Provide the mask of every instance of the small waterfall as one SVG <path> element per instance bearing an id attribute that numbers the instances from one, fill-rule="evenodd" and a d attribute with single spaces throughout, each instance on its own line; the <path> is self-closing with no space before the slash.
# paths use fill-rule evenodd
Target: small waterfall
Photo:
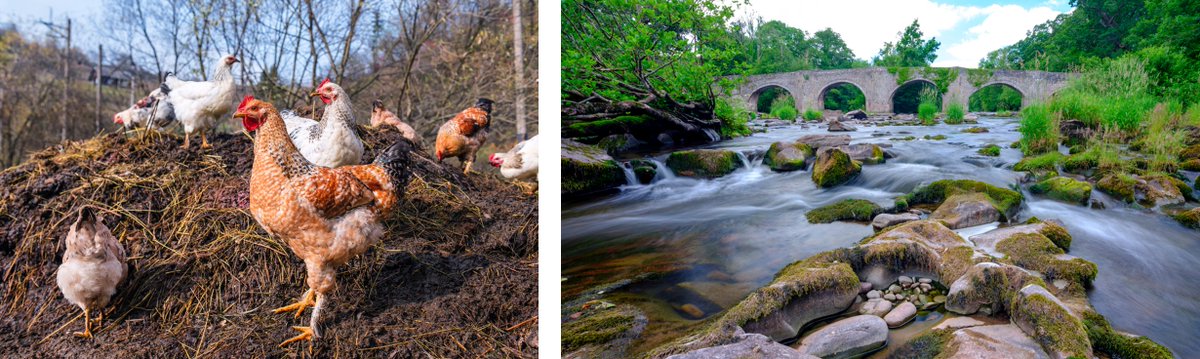
<path id="1" fill-rule="evenodd" d="M 654 177 L 651 182 L 657 182 L 662 180 L 671 179 L 676 177 L 671 169 L 666 166 L 665 163 L 653 158 L 648 158 L 646 159 L 655 165 L 656 169 L 656 173 Z"/>
<path id="2" fill-rule="evenodd" d="M 706 128 L 702 130 L 710 139 L 711 142 L 715 142 L 720 140 L 721 138 L 720 136 L 715 130 Z"/>
<path id="3" fill-rule="evenodd" d="M 631 164 L 627 162 L 624 162 L 621 167 L 625 175 L 628 186 L 633 186 L 640 185 L 639 181 L 638 181 L 634 172 Z"/>
<path id="4" fill-rule="evenodd" d="M 738 157 L 742 164 L 743 169 L 744 168 L 751 168 L 753 167 L 752 163 L 749 158 L 744 152 L 740 151 L 736 151 L 736 153 Z"/>

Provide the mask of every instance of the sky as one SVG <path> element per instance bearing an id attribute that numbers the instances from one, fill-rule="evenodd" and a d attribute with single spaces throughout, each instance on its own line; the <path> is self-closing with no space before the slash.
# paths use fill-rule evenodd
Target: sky
<path id="1" fill-rule="evenodd" d="M 895 42 L 903 29 L 917 19 L 926 39 L 934 37 L 941 43 L 934 66 L 957 66 L 975 68 L 983 57 L 989 52 L 1019 41 L 1035 26 L 1071 10 L 1066 0 L 1012 0 L 1008 1 L 936 0 L 750 0 L 750 5 L 742 7 L 736 17 L 740 19 L 746 16 L 761 17 L 765 20 L 779 20 L 793 27 L 812 33 L 829 27 L 840 34 L 856 57 L 868 60 L 877 54 L 885 42 Z"/>

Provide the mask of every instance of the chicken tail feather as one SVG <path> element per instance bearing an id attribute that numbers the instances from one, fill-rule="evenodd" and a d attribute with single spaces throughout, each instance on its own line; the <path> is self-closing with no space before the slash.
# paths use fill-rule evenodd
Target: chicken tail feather
<path id="1" fill-rule="evenodd" d="M 406 139 L 399 139 L 397 142 L 379 154 L 375 159 L 374 164 L 384 169 L 392 181 L 396 188 L 405 188 L 411 177 L 411 159 L 410 154 L 414 148 L 412 144 Z"/>

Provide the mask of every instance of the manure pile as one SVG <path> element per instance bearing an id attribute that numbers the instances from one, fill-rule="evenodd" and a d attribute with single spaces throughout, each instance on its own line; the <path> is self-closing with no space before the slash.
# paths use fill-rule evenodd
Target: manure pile
<path id="1" fill-rule="evenodd" d="M 248 184 L 253 156 L 251 140 L 244 134 L 216 135 L 209 151 L 181 150 L 176 136 L 110 134 L 45 150 L 0 175 L 0 356 L 69 357 L 248 357 L 310 356 L 305 343 L 278 349 L 277 344 L 295 334 L 292 325 L 307 325 L 311 308 L 300 319 L 270 311 L 298 300 L 305 289 L 303 264 L 280 239 L 268 237 L 248 213 Z M 322 336 L 311 355 L 323 357 L 536 357 L 537 299 L 537 200 L 490 172 L 462 176 L 457 166 L 440 167 L 424 151 L 413 153 L 414 176 L 382 242 L 338 271 L 339 285 L 322 314 Z M 64 247 L 63 238 L 82 205 L 95 206 L 126 249 L 132 269 L 105 312 L 103 326 L 93 328 L 95 340 L 79 339 L 70 334 L 83 328 L 82 311 L 65 300 L 54 282 Z M 360 130 L 368 149 L 363 162 L 373 160 L 375 152 L 400 139 L 395 131 Z"/>

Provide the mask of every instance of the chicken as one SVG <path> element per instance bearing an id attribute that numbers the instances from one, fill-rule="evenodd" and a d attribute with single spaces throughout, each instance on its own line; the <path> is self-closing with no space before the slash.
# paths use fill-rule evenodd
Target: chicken
<path id="1" fill-rule="evenodd" d="M 531 194 L 535 191 L 538 172 L 538 136 L 536 136 L 516 144 L 511 150 L 505 153 L 494 153 L 489 158 L 489 163 L 493 166 L 499 168 L 500 172 L 504 177 L 519 180 L 533 180 L 532 186 L 527 186 L 518 181 L 517 184 L 525 189 L 527 193 Z"/>
<path id="2" fill-rule="evenodd" d="M 280 346 L 303 340 L 314 341 L 319 338 L 318 320 L 328 296 L 335 287 L 336 268 L 365 251 L 385 233 L 380 220 L 393 211 L 408 183 L 411 145 L 403 139 L 379 155 L 372 164 L 327 168 L 314 165 L 303 157 L 288 137 L 284 122 L 273 105 L 247 96 L 238 107 L 234 117 L 243 119 L 243 124 L 248 131 L 257 132 L 254 145 L 254 159 L 250 181 L 250 213 L 269 234 L 280 237 L 305 262 L 308 289 L 297 303 L 276 309 L 275 313 L 295 311 L 298 318 L 308 306 L 314 307 L 308 327 L 292 327 L 301 334 L 282 342 Z"/>
<path id="3" fill-rule="evenodd" d="M 461 112 L 440 127 L 437 136 L 435 145 L 436 155 L 439 162 L 446 158 L 457 157 L 464 165 L 464 174 L 470 173 L 473 164 L 478 150 L 486 141 L 487 133 L 490 126 L 493 101 L 485 98 L 479 98 L 474 106 Z"/>
<path id="4" fill-rule="evenodd" d="M 373 107 L 370 122 L 371 127 L 378 127 L 382 125 L 390 125 L 394 127 L 400 132 L 402 136 L 414 143 L 421 143 L 422 139 L 412 126 L 402 121 L 392 112 L 386 109 L 382 101 L 377 99 L 373 103 Z"/>
<path id="5" fill-rule="evenodd" d="M 326 106 L 320 122 L 298 116 L 293 113 L 286 111 L 281 114 L 291 140 L 303 156 L 310 162 L 319 166 L 332 168 L 360 163 L 364 149 L 363 143 L 351 126 L 355 122 L 350 97 L 340 86 L 325 79 L 309 96 L 319 96 Z"/>
<path id="6" fill-rule="evenodd" d="M 206 149 L 212 147 L 207 143 L 206 132 L 214 128 L 218 120 L 232 110 L 235 99 L 235 86 L 232 74 L 232 65 L 240 61 L 232 55 L 227 55 L 222 58 L 214 68 L 214 72 L 210 81 L 183 81 L 169 74 L 161 87 L 168 95 L 167 99 L 174 107 L 176 116 L 183 126 L 185 133 L 183 148 L 189 148 L 191 134 L 197 131 L 202 141 L 201 148 Z"/>
<path id="7" fill-rule="evenodd" d="M 80 307 L 84 311 L 85 331 L 74 333 L 78 337 L 91 338 L 91 313 L 98 310 L 101 322 L 103 318 L 103 308 L 107 306 L 117 287 L 127 275 L 126 254 L 124 249 L 106 226 L 98 220 L 90 207 L 84 207 L 65 238 L 66 250 L 57 274 L 57 283 L 65 298 L 70 302 Z"/>
<path id="8" fill-rule="evenodd" d="M 159 88 L 154 90 L 146 97 L 140 100 L 134 105 L 127 109 L 114 115 L 113 118 L 114 123 L 121 124 L 127 130 L 139 127 L 149 127 L 155 130 L 161 130 L 176 120 L 173 106 L 170 102 L 166 100 L 167 96 L 163 89 Z M 154 121 L 150 120 L 154 117 Z"/>

